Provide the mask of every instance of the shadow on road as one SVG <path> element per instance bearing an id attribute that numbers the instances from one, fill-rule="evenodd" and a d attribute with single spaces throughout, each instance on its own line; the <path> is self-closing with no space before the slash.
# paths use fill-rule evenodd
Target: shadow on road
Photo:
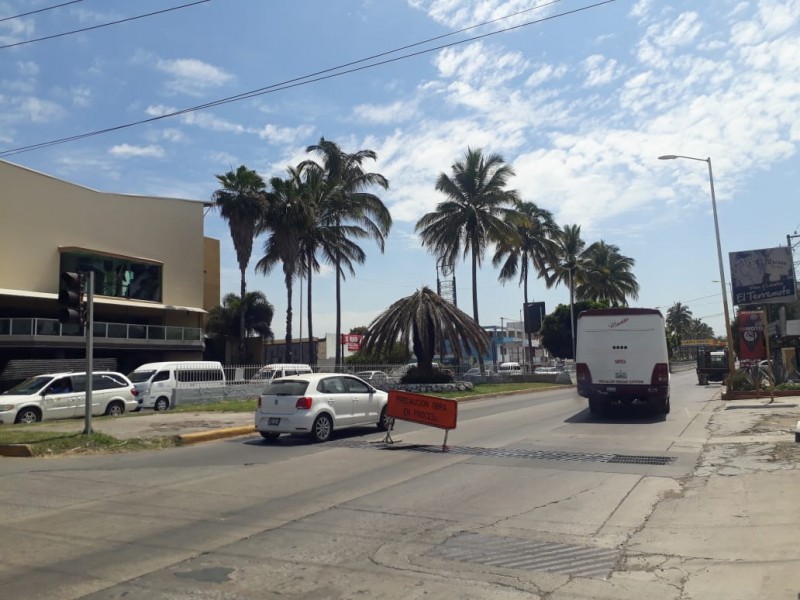
<path id="1" fill-rule="evenodd" d="M 267 446 L 284 446 L 288 447 L 321 445 L 320 446 L 324 447 L 324 443 L 318 444 L 309 437 L 303 434 L 283 434 L 276 440 L 265 440 L 259 436 L 247 439 L 241 442 L 246 445 Z M 366 426 L 362 427 L 352 427 L 334 431 L 329 441 L 346 440 L 360 437 L 378 432 L 377 428 L 373 426 Z"/>
<path id="2" fill-rule="evenodd" d="M 650 408 L 642 406 L 635 406 L 633 407 L 612 407 L 607 413 L 602 416 L 593 415 L 587 408 L 564 420 L 565 423 L 578 424 L 586 423 L 599 424 L 650 424 L 659 423 L 665 421 L 668 416 L 660 413 L 656 414 Z"/>

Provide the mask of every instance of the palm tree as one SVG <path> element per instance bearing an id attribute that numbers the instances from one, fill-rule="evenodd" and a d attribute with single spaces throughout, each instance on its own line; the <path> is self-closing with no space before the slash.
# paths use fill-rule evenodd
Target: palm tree
<path id="1" fill-rule="evenodd" d="M 710 339 L 714 338 L 714 332 L 711 326 L 699 319 L 693 318 L 690 325 L 688 327 L 686 332 L 689 338 L 696 340 Z"/>
<path id="2" fill-rule="evenodd" d="M 399 341 L 407 346 L 410 340 L 419 369 L 429 373 L 433 371 L 433 361 L 435 354 L 443 354 L 449 349 L 459 360 L 467 348 L 472 348 L 481 356 L 489 351 L 489 341 L 486 332 L 468 315 L 444 299 L 427 287 L 423 287 L 411 295 L 395 302 L 369 325 L 362 351 L 368 354 L 388 351 Z"/>
<path id="3" fill-rule="evenodd" d="M 441 172 L 434 188 L 445 195 L 447 199 L 437 205 L 436 210 L 425 215 L 416 223 L 415 230 L 420 233 L 423 246 L 427 246 L 439 258 L 450 264 L 454 264 L 462 253 L 464 258 L 471 253 L 473 321 L 479 325 L 477 286 L 477 269 L 482 262 L 484 253 L 489 244 L 504 244 L 511 245 L 519 242 L 516 226 L 519 221 L 519 215 L 513 207 L 519 200 L 516 191 L 506 189 L 509 180 L 514 174 L 512 167 L 506 164 L 502 156 L 498 154 L 484 155 L 481 149 L 468 149 L 463 158 L 452 165 L 452 176 Z M 483 372 L 483 354 L 478 357 L 480 366 Z"/>
<path id="4" fill-rule="evenodd" d="M 568 285 L 570 296 L 570 308 L 571 330 L 573 350 L 573 359 L 575 355 L 575 323 L 574 314 L 575 288 L 576 282 L 584 280 L 585 263 L 582 256 L 586 244 L 580 233 L 581 229 L 580 225 L 564 225 L 556 238 L 556 249 L 555 260 L 549 264 L 545 280 L 548 288 L 562 284 Z"/>
<path id="5" fill-rule="evenodd" d="M 382 174 L 364 171 L 363 165 L 366 160 L 377 160 L 375 151 L 366 149 L 347 154 L 334 142 L 321 138 L 318 144 L 309 146 L 306 151 L 323 157 L 323 165 L 308 161 L 301 163 L 300 168 L 322 169 L 327 183 L 327 193 L 318 209 L 317 222 L 329 228 L 333 233 L 327 247 L 336 275 L 336 366 L 342 365 L 341 347 L 338 341 L 341 337 L 341 283 L 344 278 L 343 268 L 347 266 L 353 275 L 353 262 L 363 263 L 365 259 L 364 251 L 352 240 L 368 238 L 374 239 L 383 253 L 386 238 L 391 228 L 392 220 L 389 211 L 378 196 L 368 191 L 375 186 L 388 190 L 388 181 Z"/>
<path id="6" fill-rule="evenodd" d="M 279 262 L 282 266 L 287 295 L 285 349 L 284 360 L 288 363 L 292 362 L 292 310 L 293 284 L 295 277 L 303 271 L 302 262 L 302 237 L 313 221 L 312 208 L 304 202 L 300 192 L 299 173 L 294 169 L 289 169 L 290 178 L 284 179 L 275 177 L 270 180 L 271 190 L 268 194 L 269 202 L 267 211 L 266 228 L 270 233 L 264 244 L 264 255 L 256 265 L 256 271 L 264 274 L 269 273 Z"/>
<path id="7" fill-rule="evenodd" d="M 266 205 L 264 180 L 255 172 L 242 165 L 235 171 L 230 171 L 224 174 L 215 176 L 222 187 L 213 193 L 212 198 L 222 217 L 228 223 L 236 253 L 241 276 L 240 298 L 246 298 L 246 271 L 251 257 L 253 243 L 264 215 Z M 240 361 L 244 360 L 245 346 L 245 316 L 243 311 L 240 316 L 239 343 Z"/>
<path id="8" fill-rule="evenodd" d="M 638 299 L 639 286 L 632 269 L 635 263 L 634 259 L 621 255 L 616 245 L 609 244 L 601 240 L 592 244 L 582 252 L 582 258 L 584 264 L 583 280 L 579 284 L 576 290 L 577 298 L 581 300 L 592 300 L 598 302 L 605 302 L 612 306 L 628 306 L 627 298 Z"/>
<path id="9" fill-rule="evenodd" d="M 516 205 L 516 209 L 523 220 L 515 226 L 520 241 L 516 243 L 501 242 L 498 246 L 492 261 L 495 267 L 501 266 L 499 277 L 499 281 L 508 281 L 519 275 L 519 281 L 523 288 L 524 306 L 528 304 L 528 286 L 529 266 L 532 265 L 536 274 L 540 278 L 546 275 L 548 265 L 553 261 L 557 251 L 555 239 L 560 231 L 550 211 L 538 207 L 535 203 L 519 201 Z M 529 355 L 532 352 L 532 335 L 528 334 Z"/>
<path id="10" fill-rule="evenodd" d="M 676 302 L 667 310 L 666 323 L 667 327 L 674 333 L 683 338 L 687 332 L 692 323 L 692 311 L 685 305 L 680 302 Z"/>
<path id="11" fill-rule="evenodd" d="M 259 336 L 263 338 L 272 339 L 273 335 L 271 324 L 274 312 L 274 307 L 267 299 L 263 292 L 257 291 L 247 292 L 244 304 L 244 311 L 239 296 L 232 293 L 227 294 L 223 297 L 221 305 L 212 308 L 209 312 L 209 319 L 206 329 L 207 333 L 235 337 L 239 337 L 239 328 L 242 313 L 245 317 L 245 337 Z"/>

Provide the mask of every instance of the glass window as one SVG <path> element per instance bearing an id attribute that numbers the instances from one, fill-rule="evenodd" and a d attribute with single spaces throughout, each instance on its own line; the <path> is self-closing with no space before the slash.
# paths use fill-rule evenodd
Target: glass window
<path id="1" fill-rule="evenodd" d="M 346 392 L 345 384 L 340 377 L 331 377 L 321 380 L 318 389 L 321 393 L 337 394 Z"/>
<path id="2" fill-rule="evenodd" d="M 161 381 L 165 381 L 169 379 L 170 374 L 168 370 L 158 372 L 155 376 L 154 375 L 153 382 Z"/>
<path id="3" fill-rule="evenodd" d="M 72 381 L 70 377 L 62 377 L 57 379 L 46 388 L 45 393 L 49 395 L 50 394 L 55 394 L 72 393 L 73 390 L 72 385 Z"/>
<path id="4" fill-rule="evenodd" d="M 94 293 L 101 295 L 162 302 L 162 265 L 151 264 L 140 262 L 133 259 L 118 257 L 112 257 L 86 252 L 62 252 L 61 257 L 61 271 L 95 272 L 95 286 Z"/>
<path id="5" fill-rule="evenodd" d="M 142 383 L 148 381 L 155 371 L 151 370 L 147 370 L 145 371 L 135 371 L 129 374 L 128 377 L 133 383 Z"/>
<path id="6" fill-rule="evenodd" d="M 93 390 L 103 390 L 120 388 L 126 386 L 123 382 L 109 374 L 94 374 L 92 379 L 93 385 Z"/>
<path id="7" fill-rule="evenodd" d="M 72 392 L 86 392 L 86 379 L 85 375 L 72 375 Z"/>
<path id="8" fill-rule="evenodd" d="M 266 385 L 263 394 L 266 395 L 291 396 L 305 396 L 308 385 L 308 381 L 298 380 L 278 379 Z"/>
<path id="9" fill-rule="evenodd" d="M 372 390 L 365 383 L 357 379 L 348 377 L 343 379 L 349 392 L 353 393 L 357 393 L 364 394 L 368 393 Z"/>

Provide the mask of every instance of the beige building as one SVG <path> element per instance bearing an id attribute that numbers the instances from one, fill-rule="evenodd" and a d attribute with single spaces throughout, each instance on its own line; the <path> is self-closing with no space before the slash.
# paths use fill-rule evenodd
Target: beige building
<path id="1" fill-rule="evenodd" d="M 207 310 L 220 301 L 219 240 L 204 237 L 204 211 L 209 204 L 201 201 L 105 193 L 80 186 L 0 160 L 0 356 L 0 381 L 19 374 L 21 366 L 34 361 L 62 361 L 82 359 L 85 355 L 85 341 L 76 325 L 62 325 L 57 321 L 60 273 L 64 271 L 95 272 L 94 337 L 95 356 L 104 366 L 116 360 L 116 368 L 125 372 L 146 361 L 201 358 L 204 348 L 203 324 Z"/>

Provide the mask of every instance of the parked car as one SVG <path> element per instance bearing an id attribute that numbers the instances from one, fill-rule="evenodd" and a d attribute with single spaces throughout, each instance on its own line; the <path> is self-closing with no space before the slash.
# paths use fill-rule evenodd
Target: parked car
<path id="1" fill-rule="evenodd" d="M 278 363 L 274 364 L 267 364 L 259 370 L 251 380 L 251 383 L 267 383 L 273 379 L 281 377 L 291 376 L 299 374 L 313 373 L 313 370 L 309 364 L 289 363 Z"/>
<path id="2" fill-rule="evenodd" d="M 385 372 L 376 370 L 372 370 L 368 371 L 362 371 L 354 373 L 356 376 L 375 385 L 379 385 L 388 382 L 391 378 Z"/>
<path id="3" fill-rule="evenodd" d="M 29 378 L 10 389 L 0 394 L 0 424 L 17 423 L 32 423 L 44 420 L 85 417 L 86 389 L 86 372 L 81 373 L 63 373 L 45 374 Z M 125 375 L 115 372 L 104 371 L 92 373 L 92 414 L 117 416 L 127 411 L 134 411 L 138 408 L 137 391 L 133 384 Z"/>
<path id="4" fill-rule="evenodd" d="M 157 411 L 162 411 L 167 409 L 172 405 L 174 393 L 178 387 L 187 388 L 221 388 L 225 386 L 226 381 L 223 368 L 220 362 L 212 361 L 178 361 L 151 363 L 142 365 L 129 374 L 129 378 L 135 385 L 138 391 L 137 400 L 140 408 L 152 408 Z"/>
<path id="5" fill-rule="evenodd" d="M 301 374 L 274 380 L 268 384 L 259 399 L 255 415 L 255 426 L 265 440 L 275 440 L 282 434 L 306 434 L 315 441 L 322 442 L 329 440 L 334 430 L 346 427 L 374 424 L 381 430 L 389 429 L 393 421 L 387 414 L 388 394 L 377 389 L 359 377 L 340 373 L 318 373 L 314 374 Z"/>

